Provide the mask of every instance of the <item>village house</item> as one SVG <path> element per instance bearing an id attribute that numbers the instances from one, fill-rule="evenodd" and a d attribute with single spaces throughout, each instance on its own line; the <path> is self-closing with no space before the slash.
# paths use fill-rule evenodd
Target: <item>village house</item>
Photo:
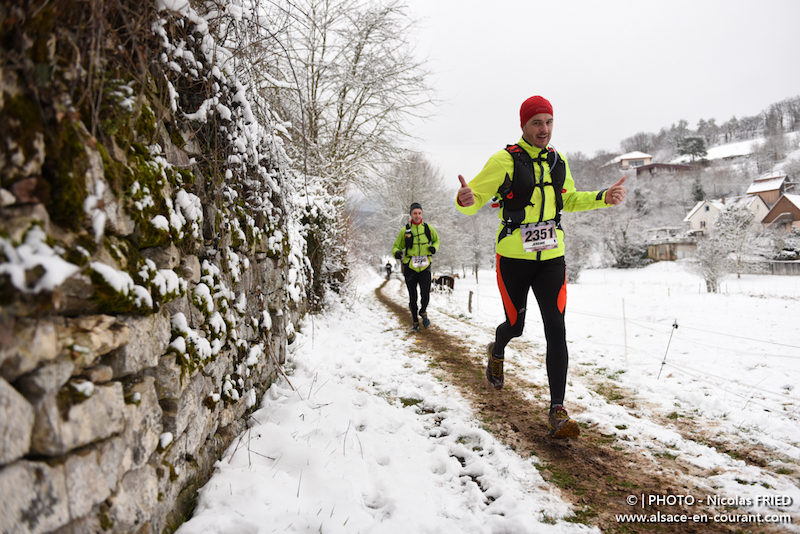
<path id="1" fill-rule="evenodd" d="M 765 229 L 769 229 L 782 228 L 790 232 L 794 226 L 800 229 L 800 195 L 790 194 L 783 194 L 777 201 L 761 221 Z"/>
<path id="2" fill-rule="evenodd" d="M 771 208 L 786 191 L 787 183 L 787 175 L 782 173 L 773 173 L 771 174 L 754 180 L 746 192 L 747 195 L 759 195 Z"/>
<path id="3" fill-rule="evenodd" d="M 652 160 L 653 156 L 639 151 L 634 151 L 617 157 L 602 166 L 618 165 L 623 170 L 631 168 L 635 168 L 650 164 Z"/>
<path id="4" fill-rule="evenodd" d="M 648 230 L 648 237 L 645 242 L 648 253 L 648 258 L 655 261 L 673 261 L 690 257 L 694 255 L 697 246 L 695 237 L 683 234 L 682 229 L 678 227 L 661 227 Z"/>
<path id="5" fill-rule="evenodd" d="M 674 175 L 678 173 L 691 171 L 693 167 L 689 165 L 666 163 L 649 163 L 636 167 L 636 177 L 647 176 Z"/>
<path id="6" fill-rule="evenodd" d="M 750 210 L 754 215 L 755 222 L 761 222 L 770 210 L 770 208 L 761 196 L 753 194 L 739 197 L 732 197 L 728 199 L 705 200 L 699 201 L 684 219 L 689 225 L 688 234 L 694 236 L 701 236 L 707 234 L 713 226 L 720 212 L 732 206 L 739 205 L 743 206 Z"/>

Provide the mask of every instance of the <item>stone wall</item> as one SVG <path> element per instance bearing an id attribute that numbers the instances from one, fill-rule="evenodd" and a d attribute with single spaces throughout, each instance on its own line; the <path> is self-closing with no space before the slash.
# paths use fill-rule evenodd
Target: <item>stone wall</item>
<path id="1" fill-rule="evenodd" d="M 260 332 L 244 323 L 239 328 L 241 340 L 265 340 L 264 355 L 248 365 L 234 348 L 221 351 L 207 366 L 188 372 L 174 352 L 167 351 L 172 335 L 170 317 L 181 309 L 187 316 L 202 317 L 186 295 L 155 313 L 147 315 L 92 314 L 68 316 L 48 312 L 4 317 L 3 345 L 0 351 L 0 498 L 0 527 L 3 532 L 50 532 L 61 528 L 65 532 L 160 532 L 187 513 L 197 488 L 208 478 L 212 465 L 235 436 L 245 428 L 245 416 L 273 380 L 277 365 L 284 362 L 287 340 L 284 321 L 291 318 L 270 308 L 271 322 L 268 332 Z M 255 294 L 259 285 L 269 291 L 279 289 L 273 260 L 252 258 L 251 265 L 235 288 L 245 294 Z M 179 256 L 192 285 L 200 281 L 200 264 L 197 255 Z M 232 397 L 223 389 L 234 380 L 241 381 L 228 391 L 243 391 Z M 256 315 L 261 311 L 249 308 L 248 313 Z"/>
<path id="2" fill-rule="evenodd" d="M 260 157 L 254 166 L 269 169 L 269 188 L 247 164 L 231 169 L 224 164 L 245 143 L 258 152 L 258 132 L 249 131 L 246 142 L 236 139 L 236 113 L 224 115 L 234 148 L 220 147 L 202 136 L 214 130 L 179 118 L 182 110 L 170 109 L 163 80 L 179 88 L 192 86 L 187 74 L 164 68 L 154 59 L 171 52 L 167 38 L 160 45 L 149 32 L 158 13 L 150 5 L 119 14 L 126 2 L 56 0 L 31 7 L 3 7 L 0 34 L 4 46 L 0 77 L 0 367 L 0 529 L 3 533 L 90 532 L 171 532 L 191 510 L 197 490 L 209 477 L 215 461 L 246 425 L 247 416 L 280 371 L 295 324 L 304 310 L 302 256 L 289 179 L 279 152 Z M 140 13 L 138 48 L 150 70 L 127 76 L 117 61 L 131 40 L 130 13 Z M 196 29 L 174 13 L 160 24 L 188 41 Z M 214 61 L 196 50 L 194 55 L 210 64 L 190 72 L 198 79 L 208 75 Z M 75 100 L 83 88 L 94 97 L 81 109 Z M 225 105 L 226 80 L 219 78 L 218 105 Z M 179 102 L 200 102 L 209 95 L 200 94 Z M 109 71 L 102 84 L 91 78 L 92 67 L 98 77 Z M 227 156 L 215 161 L 211 146 Z M 240 99 L 231 109 L 249 111 Z M 173 63 L 192 59 L 185 53 Z M 98 49 L 100 56 L 80 55 Z"/>

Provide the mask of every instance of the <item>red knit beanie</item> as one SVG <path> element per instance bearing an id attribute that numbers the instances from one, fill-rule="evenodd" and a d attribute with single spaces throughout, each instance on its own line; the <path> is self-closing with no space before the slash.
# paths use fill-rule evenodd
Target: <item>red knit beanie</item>
<path id="1" fill-rule="evenodd" d="M 520 109 L 520 113 L 521 127 L 523 127 L 532 116 L 542 113 L 547 113 L 553 116 L 553 108 L 549 101 L 540 96 L 532 96 L 523 102 Z"/>

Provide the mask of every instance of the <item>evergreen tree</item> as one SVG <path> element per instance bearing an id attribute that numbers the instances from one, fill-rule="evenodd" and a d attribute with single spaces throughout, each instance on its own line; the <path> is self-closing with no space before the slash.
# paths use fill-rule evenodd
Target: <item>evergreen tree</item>
<path id="1" fill-rule="evenodd" d="M 691 156 L 693 162 L 697 159 L 702 159 L 707 155 L 706 144 L 705 140 L 701 137 L 692 136 L 688 137 L 684 137 L 677 140 L 677 150 L 678 154 Z"/>
<path id="2" fill-rule="evenodd" d="M 705 200 L 705 192 L 700 181 L 699 177 L 695 179 L 693 184 L 692 191 L 693 199 L 697 202 Z"/>

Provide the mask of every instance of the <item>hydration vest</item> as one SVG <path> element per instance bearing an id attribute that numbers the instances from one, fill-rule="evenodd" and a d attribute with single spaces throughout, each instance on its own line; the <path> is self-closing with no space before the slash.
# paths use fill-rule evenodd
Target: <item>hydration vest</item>
<path id="1" fill-rule="evenodd" d="M 410 222 L 405 226 L 405 233 L 404 237 L 405 241 L 405 248 L 406 250 L 410 249 L 413 245 L 413 235 L 411 231 L 412 226 Z M 427 223 L 423 222 L 424 228 L 424 232 L 430 245 L 432 238 L 430 229 Z"/>
<path id="2" fill-rule="evenodd" d="M 566 176 L 566 164 L 559 156 L 557 151 L 548 147 L 544 158 L 540 152 L 535 161 L 519 144 L 506 146 L 505 150 L 512 156 L 514 163 L 513 177 L 506 175 L 503 183 L 498 190 L 496 197 L 499 201 L 502 217 L 503 228 L 498 237 L 498 242 L 520 227 L 525 218 L 525 208 L 529 205 L 535 188 L 539 187 L 541 191 L 542 204 L 540 214 L 540 220 L 544 218 L 544 187 L 553 187 L 556 201 L 556 214 L 554 219 L 556 227 L 560 229 L 561 211 L 563 207 L 562 191 Z M 548 164 L 552 183 L 544 183 L 543 161 Z M 543 172 L 540 181 L 536 184 L 534 169 L 535 162 L 539 164 Z"/>

